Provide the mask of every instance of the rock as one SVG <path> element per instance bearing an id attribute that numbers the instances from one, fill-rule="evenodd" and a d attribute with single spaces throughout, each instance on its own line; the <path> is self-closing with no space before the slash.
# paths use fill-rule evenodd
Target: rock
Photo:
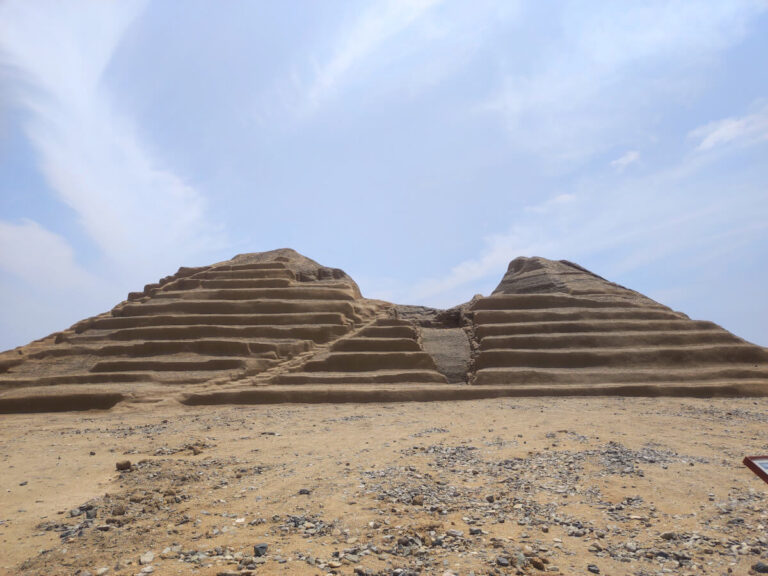
<path id="1" fill-rule="evenodd" d="M 664 532 L 659 536 L 663 539 L 668 541 L 677 539 L 677 535 L 675 532 L 667 531 L 669 532 Z"/>
<path id="2" fill-rule="evenodd" d="M 506 567 L 510 566 L 510 561 L 507 557 L 503 556 L 497 556 L 496 561 L 497 565 L 504 567 Z"/>
<path id="3" fill-rule="evenodd" d="M 303 488 L 298 491 L 299 496 L 300 495 L 310 495 L 311 493 L 311 491 L 309 489 Z"/>
<path id="4" fill-rule="evenodd" d="M 537 557 L 533 557 L 529 559 L 529 561 L 532 566 L 538 570 L 543 571 L 545 570 L 545 565 L 543 561 L 539 558 Z"/>
<path id="5" fill-rule="evenodd" d="M 420 506 L 424 504 L 424 496 L 420 494 L 419 494 L 412 496 L 411 502 L 413 505 Z"/>
<path id="6" fill-rule="evenodd" d="M 139 564 L 142 565 L 147 565 L 151 563 L 154 559 L 154 554 L 152 551 L 148 551 L 146 552 L 140 556 L 139 560 Z"/>
<path id="7" fill-rule="evenodd" d="M 121 504 L 116 504 L 112 509 L 112 514 L 115 516 L 120 516 L 125 515 L 126 511 L 125 505 Z"/>
<path id="8" fill-rule="evenodd" d="M 95 508 L 91 508 L 86 511 L 86 518 L 89 519 L 95 519 L 97 515 L 97 511 Z"/>
<path id="9" fill-rule="evenodd" d="M 491 503 L 495 502 L 495 497 L 492 495 L 487 495 L 485 498 L 487 502 Z"/>
<path id="10" fill-rule="evenodd" d="M 590 564 L 587 566 L 587 570 L 591 573 L 596 574 L 600 574 L 600 570 L 599 569 L 596 565 L 592 564 Z"/>
<path id="11" fill-rule="evenodd" d="M 264 543 L 262 543 L 254 545 L 254 556 L 258 557 L 262 557 L 266 555 L 268 550 L 268 544 Z"/>
<path id="12" fill-rule="evenodd" d="M 481 535 L 482 533 L 482 529 L 480 528 L 470 528 L 469 533 L 471 535 Z"/>
<path id="13" fill-rule="evenodd" d="M 119 471 L 126 471 L 131 469 L 131 463 L 128 459 L 123 461 L 118 461 L 116 464 L 116 469 Z"/>
<path id="14" fill-rule="evenodd" d="M 69 516 L 71 517 L 75 517 L 81 515 L 83 512 L 84 511 L 79 508 L 74 508 L 76 509 L 71 509 L 69 512 Z"/>
<path id="15" fill-rule="evenodd" d="M 752 565 L 751 569 L 755 572 L 761 574 L 768 574 L 768 564 L 765 563 L 761 561 L 760 561 L 753 565 Z"/>

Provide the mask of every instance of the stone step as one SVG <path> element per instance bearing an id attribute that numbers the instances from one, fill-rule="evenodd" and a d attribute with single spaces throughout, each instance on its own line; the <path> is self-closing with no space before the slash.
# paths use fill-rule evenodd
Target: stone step
<path id="1" fill-rule="evenodd" d="M 216 271 L 232 271 L 255 270 L 280 270 L 287 269 L 284 263 L 280 262 L 263 262 L 260 263 L 221 265 L 216 266 L 210 269 Z"/>
<path id="2" fill-rule="evenodd" d="M 255 270 L 237 270 L 233 271 L 221 270 L 209 270 L 201 272 L 195 274 L 192 278 L 197 279 L 243 279 L 276 278 L 286 278 L 292 280 L 297 279 L 293 271 L 286 269 L 259 269 Z"/>
<path id="3" fill-rule="evenodd" d="M 29 358 L 37 359 L 75 355 L 108 356 L 132 356 L 136 357 L 188 353 L 215 356 L 243 356 L 264 355 L 275 358 L 304 352 L 310 349 L 312 343 L 301 340 L 279 340 L 257 341 L 222 339 L 202 339 L 198 340 L 159 340 L 145 341 L 126 344 L 107 344 L 96 346 L 78 346 L 58 345 L 40 350 L 29 354 Z"/>
<path id="4" fill-rule="evenodd" d="M 346 300 L 350 301 L 356 298 L 350 289 L 328 288 L 320 285 L 308 284 L 304 286 L 295 286 L 280 288 L 224 289 L 171 290 L 161 291 L 154 295 L 154 299 L 167 299 L 215 300 L 289 300 Z"/>
<path id="5" fill-rule="evenodd" d="M 594 296 L 593 298 L 577 297 L 565 294 L 547 293 L 549 294 L 495 294 L 489 297 L 480 299 L 473 304 L 471 309 L 476 311 L 483 310 L 518 310 L 564 308 L 620 308 L 624 307 L 633 308 L 653 308 L 668 309 L 660 304 L 653 306 L 653 301 L 633 299 L 629 297 L 621 298 L 614 296 Z"/>
<path id="6" fill-rule="evenodd" d="M 571 368 L 578 368 L 607 366 L 640 367 L 657 365 L 660 369 L 679 364 L 708 364 L 722 362 L 768 363 L 768 351 L 749 344 L 713 345 L 636 348 L 600 348 L 557 350 L 495 350 L 481 351 L 475 360 L 475 370 L 493 367 Z"/>
<path id="7" fill-rule="evenodd" d="M 60 374 L 53 376 L 34 376 L 6 377 L 0 378 L 0 386 L 8 387 L 23 386 L 41 386 L 75 384 L 98 384 L 121 383 L 153 382 L 153 377 L 151 373 L 145 373 L 138 372 L 134 373 L 82 373 Z"/>
<path id="8" fill-rule="evenodd" d="M 700 383 L 674 382 L 611 384 L 473 386 L 444 384 L 382 384 L 377 386 L 359 385 L 308 385 L 304 386 L 282 385 L 254 387 L 233 390 L 197 392 L 181 395 L 180 400 L 183 404 L 192 406 L 232 404 L 237 405 L 265 405 L 291 403 L 326 403 L 409 402 L 474 400 L 489 398 L 501 398 L 559 396 L 584 397 L 588 396 L 639 397 L 692 397 L 701 398 L 724 397 L 768 397 L 768 383 L 764 380 L 739 380 L 735 381 L 711 381 Z"/>
<path id="9" fill-rule="evenodd" d="M 205 338 L 279 339 L 296 340 L 310 340 L 317 343 L 326 342 L 344 335 L 348 330 L 348 326 L 320 324 L 311 325 L 249 326 L 194 325 L 182 326 L 152 326 L 126 329 L 109 332 L 92 330 L 81 335 L 69 337 L 72 344 L 92 342 L 104 340 L 185 340 Z"/>
<path id="10" fill-rule="evenodd" d="M 418 344 L 415 340 L 406 338 L 367 338 L 358 337 L 339 340 L 332 345 L 331 350 L 339 352 L 352 352 L 359 351 L 382 352 L 413 351 L 417 352 L 421 350 Z"/>
<path id="11" fill-rule="evenodd" d="M 480 341 L 480 350 L 534 349 L 586 348 L 590 347 L 601 348 L 646 347 L 672 345 L 687 345 L 721 343 L 742 343 L 740 339 L 725 330 L 693 330 L 689 331 L 665 331 L 585 333 L 553 334 L 532 334 L 497 336 L 487 336 Z"/>
<path id="12" fill-rule="evenodd" d="M 334 353 L 322 360 L 313 360 L 306 363 L 302 369 L 307 372 L 324 372 L 367 371 L 401 369 L 416 369 L 437 370 L 434 362 L 428 354 L 421 352 L 342 352 Z"/>
<path id="13" fill-rule="evenodd" d="M 353 302 L 343 301 L 313 300 L 243 300 L 239 301 L 215 300 L 185 300 L 165 301 L 161 299 L 143 303 L 128 303 L 112 311 L 112 316 L 147 316 L 157 314 L 275 314 L 339 312 L 350 318 L 356 318 Z"/>
<path id="14" fill-rule="evenodd" d="M 25 358 L 22 356 L 15 356 L 13 357 L 8 357 L 0 359 L 0 373 L 6 372 L 12 368 L 24 362 Z"/>
<path id="15" fill-rule="evenodd" d="M 374 326 L 387 326 L 385 327 L 394 326 L 414 326 L 411 322 L 395 318 L 378 318 L 375 322 Z"/>
<path id="16" fill-rule="evenodd" d="M 438 372 L 430 370 L 407 370 L 398 370 L 358 371 L 352 373 L 346 372 L 297 372 L 278 375 L 272 382 L 278 384 L 302 385 L 367 384 L 410 383 L 446 383 L 445 377 Z"/>
<path id="17" fill-rule="evenodd" d="M 240 289 L 273 288 L 288 287 L 292 285 L 293 281 L 287 278 L 270 278 L 248 279 L 223 279 L 211 280 L 192 278 L 184 278 L 170 282 L 162 287 L 162 291 L 194 290 L 199 289 Z"/>
<path id="18" fill-rule="evenodd" d="M 239 270 L 212 269 L 195 274 L 192 278 L 197 279 L 215 280 L 232 279 L 238 279 L 245 280 L 251 279 L 284 278 L 296 281 L 296 275 L 292 270 L 284 269 Z"/>
<path id="19" fill-rule="evenodd" d="M 0 414 L 61 412 L 70 411 L 101 410 L 108 410 L 126 398 L 124 394 L 116 392 L 108 392 L 89 390 L 82 393 L 64 392 L 59 388 L 53 393 L 47 390 L 39 394 L 40 388 L 34 388 L 33 390 L 25 391 L 20 394 L 0 396 Z"/>
<path id="20" fill-rule="evenodd" d="M 479 310 L 474 313 L 474 321 L 476 325 L 522 322 L 541 322 L 587 320 L 654 320 L 687 319 L 685 316 L 667 309 L 635 308 L 566 308 L 562 309 L 508 310 Z"/>
<path id="21" fill-rule="evenodd" d="M 117 329 L 148 326 L 197 325 L 227 325 L 238 326 L 317 324 L 332 324 L 345 325 L 350 323 L 349 319 L 341 313 L 332 312 L 328 313 L 300 313 L 278 314 L 223 314 L 181 314 L 175 315 L 163 314 L 144 316 L 128 316 L 95 318 L 89 323 L 78 326 L 77 332 L 81 333 L 88 329 Z"/>
<path id="22" fill-rule="evenodd" d="M 406 325 L 382 326 L 370 326 L 358 333 L 358 336 L 369 338 L 395 338 L 416 339 L 418 335 L 415 329 L 411 324 Z"/>
<path id="23" fill-rule="evenodd" d="M 242 369 L 246 367 L 246 363 L 243 359 L 227 358 L 175 359 L 171 358 L 159 360 L 154 359 L 150 360 L 143 359 L 119 360 L 113 360 L 97 362 L 91 369 L 92 372 L 121 372 L 144 371 L 171 371 L 175 372 L 192 371 L 221 371 Z"/>
<path id="24" fill-rule="evenodd" d="M 706 321 L 696 321 L 676 319 L 670 320 L 609 320 L 534 322 L 522 322 L 475 325 L 475 337 L 481 340 L 487 337 L 523 334 L 565 334 L 586 332 L 609 333 L 613 332 L 646 331 L 682 331 L 720 329 L 716 324 Z"/>
<path id="25" fill-rule="evenodd" d="M 708 366 L 651 368 L 629 368 L 619 366 L 610 368 L 573 370 L 569 369 L 499 368 L 488 368 L 477 371 L 472 385 L 532 385 L 549 384 L 560 385 L 579 384 L 592 385 L 608 383 L 638 383 L 681 382 L 697 383 L 711 381 L 761 380 L 768 388 L 768 367 L 757 367 L 750 365 L 717 364 Z"/>

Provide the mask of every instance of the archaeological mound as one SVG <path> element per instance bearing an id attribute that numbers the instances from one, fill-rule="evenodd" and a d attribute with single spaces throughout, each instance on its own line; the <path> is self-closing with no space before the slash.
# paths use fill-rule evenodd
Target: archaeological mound
<path id="1" fill-rule="evenodd" d="M 446 310 L 400 305 L 364 298 L 354 280 L 340 269 L 326 267 L 287 248 L 268 252 L 239 255 L 228 261 L 199 268 L 185 268 L 130 295 L 112 310 L 27 345 L 0 354 L 0 412 L 62 411 L 177 402 L 193 405 L 232 403 L 422 401 L 539 395 L 712 396 L 768 396 L 768 350 L 741 339 L 711 322 L 694 320 L 632 290 L 614 284 L 573 263 L 534 257 L 513 259 L 494 293 Z"/>

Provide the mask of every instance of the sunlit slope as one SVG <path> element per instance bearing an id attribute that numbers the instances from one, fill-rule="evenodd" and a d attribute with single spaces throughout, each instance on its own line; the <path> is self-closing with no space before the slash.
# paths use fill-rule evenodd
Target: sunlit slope
<path id="1" fill-rule="evenodd" d="M 516 258 L 492 295 L 475 301 L 472 306 L 473 334 L 476 350 L 471 381 L 475 385 L 499 385 L 517 387 L 548 385 L 578 386 L 622 384 L 649 385 L 649 392 L 668 385 L 715 386 L 722 384 L 768 384 L 768 351 L 744 341 L 713 323 L 693 320 L 638 293 L 608 281 L 572 263 L 535 258 Z"/>

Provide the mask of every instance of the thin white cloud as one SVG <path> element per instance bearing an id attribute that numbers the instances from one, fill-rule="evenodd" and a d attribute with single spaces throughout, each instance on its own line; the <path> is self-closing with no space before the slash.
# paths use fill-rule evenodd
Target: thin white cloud
<path id="1" fill-rule="evenodd" d="M 502 116 L 514 146 L 546 157 L 548 161 L 579 162 L 640 137 L 648 137 L 653 124 L 658 118 L 658 103 L 685 100 L 707 81 L 707 70 L 718 54 L 741 40 L 748 32 L 750 20 L 766 8 L 766 2 L 751 0 L 716 3 L 701 0 L 689 2 L 602 3 L 585 10 L 581 2 L 566 2 L 558 23 L 559 34 L 548 38 L 547 49 L 530 56 L 529 72 L 518 66 L 504 78 L 499 89 L 480 106 L 481 110 Z"/>
<path id="2" fill-rule="evenodd" d="M 544 256 L 556 252 L 560 242 L 560 236 L 546 237 L 540 222 L 552 217 L 554 212 L 569 211 L 576 200 L 575 194 L 561 194 L 542 203 L 525 207 L 523 212 L 531 215 L 525 221 L 514 224 L 507 233 L 488 236 L 484 240 L 485 246 L 482 254 L 477 258 L 464 261 L 455 266 L 443 277 L 427 279 L 419 281 L 408 296 L 415 302 L 429 301 L 441 305 L 451 302 L 458 288 L 477 282 L 492 275 L 498 275 L 507 265 L 512 258 L 519 255 L 535 255 Z"/>
<path id="3" fill-rule="evenodd" d="M 768 230 L 768 200 L 760 183 L 741 183 L 732 196 L 724 197 L 721 192 L 722 183 L 710 178 L 713 167 L 697 158 L 686 158 L 679 165 L 636 181 L 599 183 L 593 181 L 578 187 L 578 193 L 560 195 L 538 205 L 527 207 L 505 232 L 485 238 L 483 248 L 476 257 L 461 262 L 443 276 L 423 280 L 404 296 L 410 301 L 439 306 L 453 305 L 467 299 L 483 285 L 488 292 L 497 284 L 510 260 L 518 256 L 539 256 L 556 259 L 564 258 L 586 264 L 593 258 L 609 263 L 600 272 L 615 280 L 626 274 L 647 267 L 659 266 L 659 262 L 679 254 L 697 254 L 696 258 L 687 257 L 674 266 L 692 266 L 704 268 L 719 260 L 728 258 L 763 238 Z M 695 208 L 689 204 L 694 190 L 698 200 Z"/>
<path id="4" fill-rule="evenodd" d="M 47 230 L 32 220 L 24 219 L 19 224 L 0 220 L 0 270 L 17 278 L 30 287 L 54 284 L 58 287 L 81 288 L 96 281 L 95 277 L 76 263 L 73 249 L 63 237 Z"/>
<path id="5" fill-rule="evenodd" d="M 23 87 L 16 86 L 16 96 L 30 113 L 25 130 L 38 155 L 37 162 L 49 185 L 59 198 L 72 208 L 86 231 L 108 258 L 135 273 L 154 274 L 188 259 L 210 241 L 213 233 L 206 220 L 204 197 L 165 166 L 141 138 L 131 118 L 115 109 L 104 81 L 105 72 L 125 33 L 143 10 L 144 1 L 112 3 L 48 3 L 8 2 L 0 6 L 0 57 L 8 69 L 14 69 L 27 84 Z"/>
<path id="6" fill-rule="evenodd" d="M 91 273 L 77 262 L 74 250 L 65 238 L 46 229 L 36 222 L 26 219 L 19 222 L 0 221 L 0 300 L 6 303 L 0 310 L 0 350 L 9 349 L 66 327 L 83 317 L 103 311 L 114 304 L 116 295 L 121 293 L 116 286 Z"/>
<path id="7" fill-rule="evenodd" d="M 717 147 L 734 144 L 751 145 L 764 141 L 768 141 L 768 103 L 754 113 L 740 117 L 732 117 L 712 122 L 691 131 L 689 137 L 699 142 L 696 148 L 697 151 L 707 151 Z"/>
<path id="8" fill-rule="evenodd" d="M 444 0 L 384 0 L 376 3 L 365 11 L 340 40 L 333 55 L 327 62 L 318 66 L 313 84 L 308 91 L 308 100 L 311 107 L 315 107 L 332 94 L 354 68 L 359 65 L 386 41 L 406 29 L 430 10 Z"/>
<path id="9" fill-rule="evenodd" d="M 640 158 L 640 154 L 637 150 L 632 150 L 625 153 L 625 154 L 611 162 L 610 165 L 614 168 L 619 172 L 622 172 L 630 165 L 638 162 Z"/>
<path id="10" fill-rule="evenodd" d="M 569 193 L 562 193 L 542 203 L 531 206 L 527 206 L 523 209 L 528 213 L 543 214 L 549 213 L 561 206 L 574 202 L 577 198 L 575 194 Z"/>

